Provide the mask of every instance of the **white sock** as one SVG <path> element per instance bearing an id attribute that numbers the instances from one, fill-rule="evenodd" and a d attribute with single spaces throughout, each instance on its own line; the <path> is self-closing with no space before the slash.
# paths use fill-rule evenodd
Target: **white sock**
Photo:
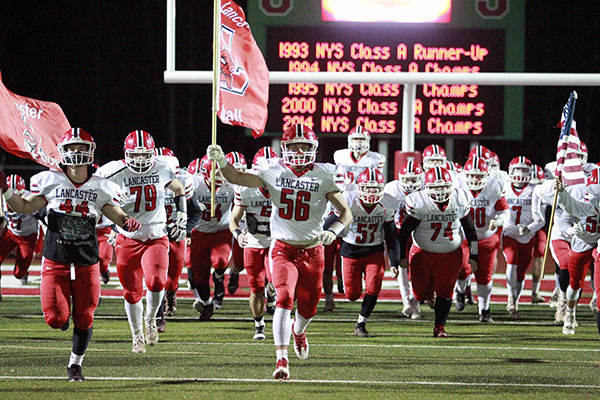
<path id="1" fill-rule="evenodd" d="M 134 334 L 137 331 L 141 331 L 142 327 L 143 317 L 142 319 L 143 311 L 143 306 L 141 298 L 137 303 L 129 303 L 125 300 L 124 302 L 125 306 L 125 310 L 127 315 L 131 330 Z"/>
<path id="2" fill-rule="evenodd" d="M 554 272 L 555 282 L 555 287 L 560 288 L 559 276 L 560 276 L 559 274 L 555 273 Z"/>
<path id="3" fill-rule="evenodd" d="M 566 300 L 578 300 L 581 289 L 575 290 L 569 285 L 567 289 L 566 296 Z"/>
<path id="4" fill-rule="evenodd" d="M 290 339 L 291 333 L 291 325 L 290 320 L 291 310 L 286 309 L 277 307 L 274 312 L 272 325 L 274 342 L 275 346 L 289 346 Z"/>
<path id="5" fill-rule="evenodd" d="M 356 322 L 361 323 L 366 323 L 368 320 L 368 318 L 363 316 L 359 314 L 358 321 Z"/>
<path id="6" fill-rule="evenodd" d="M 146 317 L 151 318 L 155 318 L 162 302 L 164 295 L 164 289 L 158 292 L 152 292 L 149 290 L 147 290 L 146 297 Z"/>
<path id="7" fill-rule="evenodd" d="M 517 283 L 517 266 L 513 264 L 508 264 L 506 268 L 506 270 L 507 288 L 510 296 L 515 297 L 515 291 Z"/>
<path id="8" fill-rule="evenodd" d="M 277 360 L 282 359 L 282 358 L 287 360 L 288 358 L 288 353 L 287 349 L 276 349 L 276 354 Z"/>
<path id="9" fill-rule="evenodd" d="M 84 355 L 78 355 L 72 352 L 71 353 L 71 354 L 68 366 L 70 367 L 73 365 L 77 365 L 81 366 L 83 361 Z"/>
<path id="10" fill-rule="evenodd" d="M 298 335 L 302 334 L 305 330 L 308 324 L 311 322 L 312 318 L 308 319 L 306 319 L 299 314 L 298 310 L 296 310 L 295 315 L 295 321 L 296 321 L 293 328 L 296 335 Z"/>
<path id="11" fill-rule="evenodd" d="M 399 268 L 399 274 L 397 278 L 399 286 L 401 296 L 403 304 L 407 305 L 411 297 L 410 292 L 410 281 L 408 277 L 408 268 Z"/>
<path id="12" fill-rule="evenodd" d="M 463 294 L 466 292 L 466 288 L 469 281 L 468 277 L 467 279 L 463 280 L 457 280 L 456 285 L 456 287 L 459 293 Z"/>
<path id="13" fill-rule="evenodd" d="M 192 289 L 193 295 L 194 293 L 195 300 L 201 300 L 201 298 L 197 289 L 193 288 L 195 289 Z"/>
<path id="14" fill-rule="evenodd" d="M 489 309 L 489 305 L 493 284 L 491 281 L 486 285 L 481 285 L 477 284 L 477 290 L 478 304 L 479 314 L 484 310 Z"/>

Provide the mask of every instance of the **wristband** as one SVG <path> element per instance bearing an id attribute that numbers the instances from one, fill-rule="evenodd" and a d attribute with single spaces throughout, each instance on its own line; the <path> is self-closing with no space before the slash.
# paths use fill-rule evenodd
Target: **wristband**
<path id="1" fill-rule="evenodd" d="M 11 199 L 14 195 L 14 191 L 10 188 L 8 188 L 3 194 L 4 197 L 7 201 Z"/>
<path id="2" fill-rule="evenodd" d="M 331 225 L 327 230 L 331 231 L 332 232 L 336 235 L 336 238 L 338 236 L 344 231 L 345 227 L 342 223 L 336 220 L 336 221 L 331 224 Z"/>
<path id="3" fill-rule="evenodd" d="M 238 240 L 239 235 L 243 232 L 239 229 L 239 228 L 234 230 L 233 235 L 236 240 Z"/>

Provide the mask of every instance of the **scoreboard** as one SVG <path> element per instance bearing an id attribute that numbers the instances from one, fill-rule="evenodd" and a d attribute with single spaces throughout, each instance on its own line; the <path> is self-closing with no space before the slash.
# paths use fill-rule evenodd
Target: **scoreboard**
<path id="1" fill-rule="evenodd" d="M 267 27 L 266 59 L 270 69 L 279 71 L 376 72 L 498 72 L 498 66 L 504 65 L 504 34 L 499 30 L 453 29 L 441 28 L 408 32 L 397 29 L 360 26 L 319 28 L 311 27 Z M 390 135 L 400 134 L 402 107 L 403 87 L 399 84 L 333 84 L 290 83 L 286 85 L 272 85 L 270 90 L 268 131 L 277 131 L 294 123 L 305 123 L 323 134 L 345 134 L 359 123 L 372 133 Z M 503 130 L 503 87 L 494 86 L 426 84 L 418 86 L 415 107 L 415 131 L 416 135 L 453 136 L 500 136 Z"/>
<path id="2" fill-rule="evenodd" d="M 478 73 L 483 72 L 518 72 L 524 69 L 524 6 L 519 2 L 508 0 L 475 0 L 471 2 L 453 1 L 445 23 L 349 22 L 325 20 L 320 0 L 298 1 L 249 0 L 248 15 L 254 36 L 262 50 L 270 71 L 381 72 L 399 73 L 412 72 Z M 276 135 L 293 123 L 306 123 L 323 137 L 344 137 L 358 123 L 379 138 L 400 138 L 402 127 L 403 84 L 337 84 L 290 83 L 270 85 L 269 116 L 265 133 Z M 415 116 L 414 123 L 416 138 L 462 138 L 474 140 L 501 139 L 519 140 L 522 136 L 522 117 L 523 88 L 466 84 L 427 84 L 416 86 Z"/>

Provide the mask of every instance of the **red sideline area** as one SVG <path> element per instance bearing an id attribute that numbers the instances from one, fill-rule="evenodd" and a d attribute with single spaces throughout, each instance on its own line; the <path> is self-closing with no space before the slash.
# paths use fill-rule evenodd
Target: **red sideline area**
<path id="1" fill-rule="evenodd" d="M 2 295 L 39 296 L 40 292 L 39 287 L 29 287 L 25 286 L 18 288 L 2 288 Z M 239 281 L 240 286 L 238 290 L 234 295 L 230 295 L 226 290 L 226 297 L 233 298 L 248 298 L 250 294 L 248 280 L 246 274 L 241 274 Z M 397 288 L 383 288 L 378 299 L 382 300 L 400 300 L 401 296 Z M 192 298 L 193 294 L 183 283 L 187 278 L 187 273 L 182 273 L 180 280 L 181 286 L 176 295 L 181 298 Z M 542 282 L 540 288 L 540 292 L 552 292 L 554 285 L 553 274 L 547 274 L 546 277 Z M 579 304 L 588 304 L 592 295 L 592 290 L 588 279 L 586 278 L 581 299 Z M 521 297 L 520 302 L 526 303 L 530 302 L 531 279 L 525 279 L 524 295 Z M 102 288 L 101 295 L 107 297 L 121 297 L 123 293 L 122 289 L 108 289 Z M 494 291 L 502 290 L 506 288 L 506 278 L 502 277 L 494 279 Z M 494 302 L 506 302 L 508 296 L 501 294 L 493 295 L 490 300 Z M 337 292 L 336 278 L 334 274 L 334 288 L 333 290 L 335 299 L 345 299 L 344 295 Z M 384 278 L 384 286 L 386 283 L 396 286 L 396 280 L 389 275 Z M 117 278 L 115 273 L 111 272 L 111 282 L 116 283 Z M 31 271 L 29 276 L 40 276 L 40 271 Z M 12 276 L 12 271 L 2 271 L 2 275 Z M 476 284 L 473 279 L 472 285 L 474 293 Z M 227 287 L 228 279 L 226 275 L 225 284 Z"/>

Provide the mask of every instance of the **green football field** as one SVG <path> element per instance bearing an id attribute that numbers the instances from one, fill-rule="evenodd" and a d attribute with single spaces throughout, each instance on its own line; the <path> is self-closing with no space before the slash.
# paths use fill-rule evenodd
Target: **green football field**
<path id="1" fill-rule="evenodd" d="M 190 300 L 180 300 L 176 317 L 168 320 L 167 329 L 157 346 L 147 347 L 146 354 L 132 354 L 131 337 L 121 299 L 106 298 L 97 310 L 93 338 L 83 364 L 86 382 L 68 383 L 66 377 L 66 364 L 70 355 L 71 333 L 49 329 L 41 316 L 39 297 L 4 297 L 0 305 L 0 399 L 175 399 L 179 398 L 200 399 L 370 399 L 411 398 L 416 399 L 529 398 L 600 399 L 600 343 L 593 315 L 586 305 L 578 309 L 579 327 L 574 336 L 564 336 L 560 326 L 553 323 L 553 310 L 546 305 L 521 305 L 521 321 L 513 322 L 508 319 L 503 304 L 492 305 L 492 312 L 497 323 L 484 325 L 476 321 L 476 306 L 468 306 L 462 314 L 452 310 L 447 327 L 449 339 L 433 339 L 433 311 L 424 305 L 423 320 L 413 321 L 400 316 L 400 303 L 382 302 L 377 305 L 368 325 L 373 338 L 357 338 L 352 334 L 360 304 L 338 302 L 334 313 L 319 312 L 307 330 L 311 356 L 306 360 L 298 360 L 290 347 L 291 382 L 278 382 L 271 378 L 275 363 L 270 317 L 267 322 L 267 341 L 259 342 L 252 340 L 253 326 L 246 301 L 225 299 L 224 308 L 215 314 L 213 322 L 199 322 Z"/>

